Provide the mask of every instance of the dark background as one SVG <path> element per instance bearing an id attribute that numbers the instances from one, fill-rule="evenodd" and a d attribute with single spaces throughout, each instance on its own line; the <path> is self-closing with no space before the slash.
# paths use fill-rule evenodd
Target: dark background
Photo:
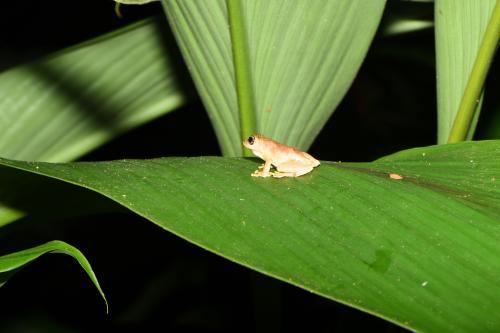
<path id="1" fill-rule="evenodd" d="M 63 240 L 79 248 L 91 262 L 110 304 L 110 314 L 106 316 L 103 302 L 88 278 L 73 259 L 59 255 L 46 255 L 17 273 L 0 291 L 0 332 L 82 332 L 104 329 L 108 331 L 148 331 L 157 326 L 160 331 L 251 332 L 255 331 L 286 332 L 296 331 L 331 332 L 356 332 L 361 330 L 399 332 L 404 330 L 390 323 L 259 274 L 207 252 L 176 237 L 137 216 L 123 212 L 72 218 L 58 216 L 56 199 L 54 210 L 43 216 L 37 214 L 0 229 L 0 254 L 12 252 L 54 239 Z M 310 149 L 313 155 L 323 160 L 368 161 L 402 149 L 434 144 L 436 139 L 436 98 L 434 56 L 434 37 L 432 29 L 389 37 L 382 33 L 383 27 L 396 17 L 424 17 L 432 19 L 433 4 L 389 1 L 381 28 L 350 90 Z M 159 3 L 142 6 L 121 6 L 122 19 L 115 16 L 113 1 L 68 0 L 51 2 L 31 0 L 27 1 L 1 1 L 0 6 L 0 71 L 29 61 L 49 53 L 115 29 L 145 17 L 164 14 Z M 82 158 L 86 160 L 105 160 L 121 158 L 148 158 L 164 156 L 220 155 L 213 131 L 200 101 L 193 101 L 189 105 L 124 135 Z M 477 138 L 484 138 L 499 106 L 494 94 L 498 89 L 498 65 L 494 64 L 488 80 L 485 103 L 481 117 Z M 165 142 L 153 146 L 151 142 Z"/>

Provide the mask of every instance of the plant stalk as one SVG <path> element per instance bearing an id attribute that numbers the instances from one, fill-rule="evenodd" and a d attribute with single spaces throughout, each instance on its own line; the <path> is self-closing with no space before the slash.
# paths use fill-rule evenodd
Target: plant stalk
<path id="1" fill-rule="evenodd" d="M 231 39 L 234 68 L 240 118 L 240 130 L 242 139 L 247 137 L 255 133 L 256 126 L 254 100 L 254 96 L 250 66 L 249 51 L 246 32 L 242 10 L 242 5 L 241 0 L 226 0 L 228 12 L 230 33 Z M 243 156 L 252 156 L 251 152 L 245 149 L 243 149 Z"/>
<path id="2" fill-rule="evenodd" d="M 487 27 L 468 81 L 456 116 L 448 139 L 448 144 L 465 140 L 474 117 L 486 77 L 495 52 L 497 48 L 500 34 L 500 0 L 497 0 L 496 4 Z"/>

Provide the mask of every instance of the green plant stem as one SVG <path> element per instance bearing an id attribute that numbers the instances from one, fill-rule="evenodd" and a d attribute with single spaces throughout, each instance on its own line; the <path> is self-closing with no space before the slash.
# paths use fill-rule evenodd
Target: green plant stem
<path id="1" fill-rule="evenodd" d="M 249 50 L 242 11 L 241 0 L 226 0 L 228 11 L 229 23 L 231 39 L 233 58 L 240 119 L 241 138 L 245 138 L 253 134 L 256 130 L 255 121 L 255 113 L 253 92 L 249 58 Z M 243 156 L 251 156 L 251 152 L 247 150 L 243 150 Z"/>
<path id="2" fill-rule="evenodd" d="M 493 56 L 496 50 L 500 34 L 500 0 L 497 0 L 496 4 L 485 32 L 484 37 L 475 61 L 456 116 L 448 139 L 448 144 L 465 140 L 474 117 L 483 87 L 485 79 L 492 61 Z"/>

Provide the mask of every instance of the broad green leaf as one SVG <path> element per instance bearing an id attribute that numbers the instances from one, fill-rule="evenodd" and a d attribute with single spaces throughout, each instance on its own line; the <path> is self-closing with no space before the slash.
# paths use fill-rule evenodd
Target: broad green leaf
<path id="1" fill-rule="evenodd" d="M 0 74 L 0 156 L 25 160 L 66 161 L 79 157 L 126 130 L 144 123 L 178 107 L 185 102 L 186 96 L 175 73 L 176 59 L 166 52 L 161 29 L 166 29 L 156 20 L 148 20 L 103 37 L 61 52 L 44 60 L 14 68 Z"/>
<path id="2" fill-rule="evenodd" d="M 414 330 L 433 332 L 476 332 L 496 331 L 500 329 L 500 290 L 499 285 L 500 259 L 500 140 L 435 146 L 404 151 L 370 163 L 341 163 L 325 162 L 311 173 L 298 178 L 272 179 L 254 178 L 249 175 L 259 165 L 251 159 L 214 157 L 174 158 L 57 164 L 0 160 L 1 164 L 53 177 L 94 190 L 118 202 L 154 223 L 199 246 L 253 269 L 310 291 L 379 316 Z"/>
<path id="3" fill-rule="evenodd" d="M 173 110 L 186 102 L 187 95 L 182 81 L 176 73 L 179 64 L 172 47 L 174 41 L 165 39 L 165 26 L 159 19 L 144 21 L 113 33 L 60 52 L 43 60 L 11 69 L 0 74 L 0 156 L 24 160 L 66 161 L 79 157 L 123 132 Z M 22 216 L 22 211 L 14 210 L 5 203 L 6 198 L 16 197 L 15 193 L 0 188 L 0 227 Z"/>
<path id="4" fill-rule="evenodd" d="M 494 0 L 471 1 L 435 0 L 437 77 L 438 111 L 438 143 L 447 143 L 451 136 L 454 123 L 457 119 L 464 124 L 464 135 L 461 139 L 471 139 L 474 132 L 481 105 L 481 93 L 486 75 L 497 45 L 500 32 L 500 1 Z M 493 15 L 495 5 L 497 14 Z"/>
<path id="5" fill-rule="evenodd" d="M 310 145 L 346 92 L 358 70 L 379 23 L 385 5 L 385 0 L 362 1 L 358 0 L 312 1 L 240 1 L 241 10 L 227 10 L 226 1 L 200 1 L 164 0 L 163 4 L 173 31 L 212 121 L 223 153 L 228 156 L 242 155 L 241 140 L 242 130 L 247 127 L 239 113 L 237 88 L 253 98 L 257 131 L 283 142 L 304 149 Z M 249 81 L 242 86 L 235 83 L 240 72 L 249 67 Z M 238 44 L 236 56 L 246 60 L 248 64 L 234 64 L 232 47 Z M 234 20 L 234 12 L 241 16 L 241 20 Z M 239 32 L 231 34 L 230 25 Z M 238 39 L 241 34 L 247 41 Z"/>
<path id="6" fill-rule="evenodd" d="M 82 253 L 76 248 L 62 241 L 52 241 L 42 245 L 28 249 L 2 256 L 0 256 L 0 286 L 2 286 L 7 280 L 15 272 L 44 254 L 49 253 L 62 253 L 71 256 L 78 261 L 78 262 L 88 275 L 106 303 L 106 310 L 108 307 L 107 302 L 104 294 L 94 273 L 90 264 Z"/>

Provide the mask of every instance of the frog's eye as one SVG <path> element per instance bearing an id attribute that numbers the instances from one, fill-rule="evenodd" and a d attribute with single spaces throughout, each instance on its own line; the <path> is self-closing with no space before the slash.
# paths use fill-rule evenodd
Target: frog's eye
<path id="1" fill-rule="evenodd" d="M 251 136 L 247 139 L 250 145 L 253 145 L 255 141 L 255 137 L 253 136 Z"/>

